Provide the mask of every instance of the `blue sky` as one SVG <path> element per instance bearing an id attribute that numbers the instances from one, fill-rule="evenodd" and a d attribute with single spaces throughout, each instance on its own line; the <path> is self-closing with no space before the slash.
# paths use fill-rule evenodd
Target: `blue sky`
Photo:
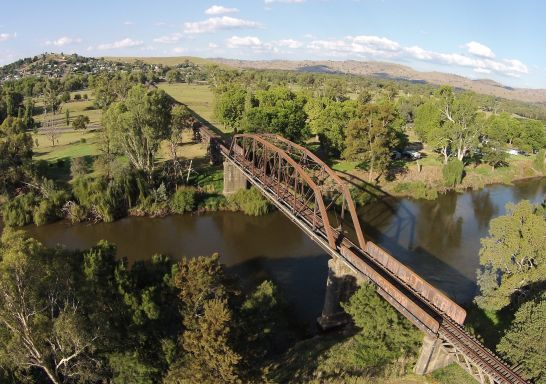
<path id="1" fill-rule="evenodd" d="M 90 56 L 191 56 L 251 59 L 310 59 L 343 60 L 348 59 L 386 61 L 408 65 L 418 70 L 450 72 L 473 78 L 490 78 L 511 86 L 546 89 L 546 1 L 440 0 L 291 0 L 189 1 L 162 0 L 148 1 L 111 0 L 77 1 L 60 0 L 42 1 L 18 0 L 2 3 L 0 14 L 0 65 L 43 52 L 74 52 Z"/>

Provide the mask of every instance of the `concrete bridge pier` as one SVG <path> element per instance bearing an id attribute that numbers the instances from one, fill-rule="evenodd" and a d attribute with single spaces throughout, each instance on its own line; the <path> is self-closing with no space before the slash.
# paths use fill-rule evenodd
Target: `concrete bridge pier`
<path id="1" fill-rule="evenodd" d="M 417 361 L 414 367 L 414 373 L 421 375 L 427 374 L 435 370 L 443 368 L 452 363 L 453 361 L 452 357 L 442 348 L 440 339 L 436 337 L 425 335 Z"/>
<path id="2" fill-rule="evenodd" d="M 223 164 L 224 170 L 224 178 L 223 195 L 229 195 L 234 193 L 241 189 L 246 189 L 248 184 L 246 176 L 232 163 L 226 160 Z"/>
<path id="3" fill-rule="evenodd" d="M 329 330 L 346 324 L 350 322 L 350 318 L 341 307 L 340 303 L 348 301 L 359 285 L 366 281 L 361 276 L 356 274 L 343 262 L 339 258 L 335 257 L 328 260 L 328 274 L 324 304 L 322 315 L 317 319 L 318 323 L 322 330 Z M 421 375 L 427 374 L 437 369 L 443 368 L 453 362 L 452 357 L 443 349 L 439 338 L 425 334 L 419 355 L 414 369 L 414 373 Z"/>
<path id="4" fill-rule="evenodd" d="M 352 272 L 339 258 L 335 257 L 328 260 L 328 276 L 326 284 L 326 290 L 324 304 L 322 314 L 317 321 L 322 330 L 328 330 L 345 324 L 350 321 L 349 315 L 345 313 L 340 304 L 349 300 L 351 296 L 357 288 L 357 280 Z"/>

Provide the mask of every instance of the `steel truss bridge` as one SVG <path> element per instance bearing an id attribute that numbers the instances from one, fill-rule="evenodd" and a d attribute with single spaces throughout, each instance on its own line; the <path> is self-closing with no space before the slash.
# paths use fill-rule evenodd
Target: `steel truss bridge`
<path id="1" fill-rule="evenodd" d="M 201 127 L 201 139 L 208 142 L 210 150 L 217 149 L 232 164 L 282 212 L 330 255 L 340 260 L 358 276 L 372 283 L 382 297 L 426 334 L 437 339 L 444 351 L 479 382 L 488 384 L 527 383 L 520 375 L 517 368 L 508 365 L 463 328 L 466 312 L 441 292 L 429 284 L 417 274 L 364 236 L 350 191 L 340 177 L 315 155 L 305 148 L 277 135 L 263 134 L 236 134 L 229 145 L 225 144 L 207 128 Z"/>

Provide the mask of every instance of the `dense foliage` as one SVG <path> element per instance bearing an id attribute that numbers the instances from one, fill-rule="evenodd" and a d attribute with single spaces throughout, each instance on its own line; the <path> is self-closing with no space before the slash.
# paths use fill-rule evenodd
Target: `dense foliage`
<path id="1" fill-rule="evenodd" d="M 475 300 L 480 306 L 486 309 L 497 310 L 501 309 L 516 301 L 521 300 L 535 290 L 537 283 L 543 282 L 546 271 L 546 253 L 544 252 L 546 235 L 546 220 L 545 207 L 538 205 L 534 206 L 528 201 L 524 200 L 517 204 L 507 204 L 507 214 L 491 220 L 489 234 L 486 238 L 482 239 L 482 247 L 480 251 L 480 260 L 481 268 L 478 274 L 478 283 L 481 293 Z"/>
<path id="2" fill-rule="evenodd" d="M 361 330 L 354 338 L 354 346 L 348 351 L 355 365 L 372 374 L 377 374 L 383 371 L 386 366 L 402 359 L 406 361 L 416 353 L 420 344 L 422 336 L 416 328 L 387 302 L 377 294 L 374 287 L 369 285 L 364 285 L 354 293 L 349 302 L 343 305 L 346 312 L 350 314 L 355 324 Z"/>
<path id="3" fill-rule="evenodd" d="M 97 246 L 82 252 L 71 252 L 61 249 L 48 249 L 22 232 L 7 229 L 2 236 L 0 246 L 0 370 L 8 382 L 35 382 L 72 383 L 81 382 L 148 383 L 210 382 L 250 382 L 263 373 L 256 367 L 280 345 L 273 335 L 283 335 L 286 341 L 293 340 L 292 331 L 287 331 L 283 305 L 272 282 L 265 282 L 242 297 L 234 280 L 228 278 L 216 255 L 183 260 L 176 264 L 161 256 L 155 256 L 148 262 L 138 262 L 129 267 L 123 259 L 117 259 L 115 246 L 102 241 Z"/>

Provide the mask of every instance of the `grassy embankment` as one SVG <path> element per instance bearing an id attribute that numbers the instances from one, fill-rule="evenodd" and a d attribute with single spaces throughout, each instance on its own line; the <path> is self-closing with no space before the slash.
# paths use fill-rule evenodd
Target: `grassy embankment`
<path id="1" fill-rule="evenodd" d="M 37 133 L 33 134 L 33 139 L 35 143 L 34 152 L 34 160 L 44 160 L 50 163 L 50 176 L 64 180 L 68 179 L 71 159 L 81 157 L 92 159 L 99 155 L 98 138 L 98 132 L 102 129 L 101 124 L 102 110 L 93 108 L 93 95 L 91 90 L 86 90 L 71 93 L 71 99 L 76 93 L 88 95 L 89 101 L 72 101 L 61 104 L 61 110 L 56 115 L 48 114 L 39 114 L 33 117 L 38 121 L 54 120 L 56 128 L 55 144 L 52 143 L 51 136 L 46 128 L 39 129 Z M 162 88 L 177 100 L 186 104 L 205 120 L 215 122 L 212 111 L 212 94 L 208 86 L 180 84 L 173 85 L 161 84 L 160 88 Z M 201 144 L 191 142 L 191 133 L 187 131 L 184 135 L 184 143 L 179 149 L 179 155 L 183 159 L 194 160 L 197 165 L 207 165 L 206 150 Z M 73 129 L 71 125 L 72 120 L 79 115 L 89 116 L 90 122 L 88 129 L 78 131 Z M 161 148 L 158 158 L 160 162 L 167 160 L 171 156 L 166 141 Z M 208 172 L 204 175 L 200 176 L 198 181 L 202 184 L 208 183 L 209 179 L 217 180 L 215 176 Z M 68 108 L 70 112 L 69 126 L 66 125 L 65 112 Z M 41 101 L 36 103 L 37 107 L 42 107 Z"/>
<path id="2" fill-rule="evenodd" d="M 476 382 L 462 368 L 454 364 L 424 376 L 412 374 L 398 375 L 394 372 L 384 377 L 367 377 L 354 366 L 347 357 L 346 352 L 352 340 L 344 331 L 331 332 L 313 337 L 299 342 L 282 356 L 271 363 L 269 376 L 274 382 L 293 383 L 310 383 L 315 384 L 324 383 L 339 384 L 343 383 L 364 384 L 472 384 Z"/>
<path id="3" fill-rule="evenodd" d="M 53 146 L 48 135 L 42 132 L 34 135 L 39 145 L 35 148 L 35 159 L 55 162 L 60 159 L 67 159 L 84 156 L 93 157 L 98 154 L 96 130 L 100 128 L 101 111 L 92 109 L 93 96 L 91 91 L 72 92 L 89 95 L 90 100 L 77 102 L 72 101 L 62 105 L 62 111 L 54 117 L 59 127 L 58 143 Z M 381 180 L 380 187 L 385 191 L 396 196 L 412 196 L 418 198 L 435 198 L 438 192 L 444 191 L 442 176 L 442 162 L 438 155 L 425 146 L 422 152 L 424 157 L 417 161 L 399 161 L 395 180 L 390 181 Z M 508 184 L 515 180 L 539 176 L 541 174 L 532 168 L 532 156 L 509 155 L 507 166 L 494 169 L 487 165 L 466 165 L 463 183 L 456 189 L 463 190 L 468 188 L 479 189 L 488 184 L 500 183 Z M 204 121 L 224 132 L 222 125 L 215 119 L 213 111 L 213 93 L 207 85 L 189 84 L 176 84 L 160 83 L 159 87 L 165 91 L 178 101 L 187 105 Z M 190 133 L 186 133 L 185 143 L 179 148 L 179 155 L 184 159 L 194 159 L 194 165 L 206 168 L 205 150 L 202 145 L 191 143 Z M 356 180 L 368 180 L 368 171 L 359 167 L 359 163 L 336 160 L 331 163 L 333 168 Z M 75 131 L 64 123 L 64 109 L 70 109 L 71 120 L 81 113 L 91 119 L 90 128 L 85 132 Z M 152 63 L 175 64 L 182 63 L 187 58 L 150 58 Z M 166 143 L 162 146 L 158 161 L 163 161 L 170 157 Z M 218 170 L 205 170 L 206 175 L 201 177 L 200 184 L 206 184 L 211 172 L 218 174 Z M 65 170 L 61 173 L 67 174 L 69 161 L 59 165 Z M 413 133 L 409 131 L 410 141 L 417 141 Z M 35 119 L 42 121 L 45 117 L 39 114 Z M 126 58 L 126 60 L 134 60 L 142 58 Z M 211 176 L 216 180 L 218 175 Z"/>

